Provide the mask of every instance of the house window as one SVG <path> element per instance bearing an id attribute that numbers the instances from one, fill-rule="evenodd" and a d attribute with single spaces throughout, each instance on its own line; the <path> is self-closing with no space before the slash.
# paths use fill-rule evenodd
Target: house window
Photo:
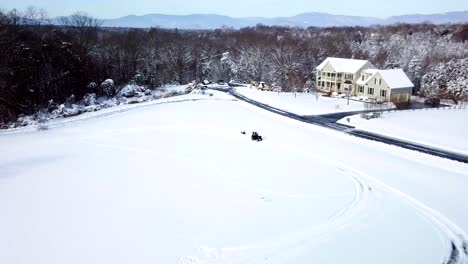
<path id="1" fill-rule="evenodd" d="M 332 72 L 331 77 L 335 77 L 335 73 L 333 73 Z"/>
<path id="2" fill-rule="evenodd" d="M 353 74 L 345 74 L 345 79 L 352 80 L 353 78 Z"/>
<path id="3" fill-rule="evenodd" d="M 366 80 L 365 79 L 365 75 L 362 75 L 362 81 Z"/>
<path id="4" fill-rule="evenodd" d="M 329 78 L 331 74 L 329 73 L 327 73 L 327 75 Z"/>
<path id="5" fill-rule="evenodd" d="M 387 91 L 385 90 L 381 90 L 380 94 L 382 98 L 383 97 L 387 97 Z"/>
<path id="6" fill-rule="evenodd" d="M 374 88 L 370 88 L 369 86 L 368 90 L 368 94 L 370 95 L 374 95 Z"/>
<path id="7" fill-rule="evenodd" d="M 382 83 L 382 79 L 379 79 L 379 85 L 383 84 Z"/>
<path id="8" fill-rule="evenodd" d="M 337 85 L 337 89 L 340 90 L 341 86 L 341 84 L 339 82 Z"/>
<path id="9" fill-rule="evenodd" d="M 325 83 L 326 82 L 322 81 L 322 87 L 325 87 Z"/>
<path id="10" fill-rule="evenodd" d="M 375 77 L 374 81 L 374 84 L 377 84 L 377 79 Z"/>
<path id="11" fill-rule="evenodd" d="M 342 76 L 341 72 L 340 74 L 339 72 L 337 75 L 338 78 L 341 78 Z"/>
<path id="12" fill-rule="evenodd" d="M 330 87 L 330 82 L 325 83 L 327 84 L 327 87 Z"/>
<path id="13" fill-rule="evenodd" d="M 359 86 L 359 93 L 364 93 L 364 86 Z"/>

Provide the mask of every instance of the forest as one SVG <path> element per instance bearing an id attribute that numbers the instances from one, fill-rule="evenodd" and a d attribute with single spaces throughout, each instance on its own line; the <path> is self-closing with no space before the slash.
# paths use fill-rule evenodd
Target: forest
<path id="1" fill-rule="evenodd" d="M 119 88 L 131 82 L 154 90 L 167 84 L 225 80 L 240 82 L 263 81 L 287 91 L 301 91 L 305 88 L 314 89 L 315 67 L 328 57 L 366 59 L 381 69 L 403 68 L 415 85 L 414 95 L 434 96 L 455 101 L 468 100 L 468 25 L 398 24 L 387 26 L 359 27 L 307 28 L 274 27 L 261 25 L 235 30 L 228 28 L 206 31 L 171 30 L 155 28 L 146 29 L 106 28 L 100 26 L 98 20 L 82 12 L 63 18 L 62 25 L 52 25 L 44 12 L 33 8 L 22 12 L 16 10 L 0 11 L 0 124 L 14 120 L 20 116 L 31 114 L 48 106 L 52 102 L 64 102 L 71 96 L 81 98 L 93 92 L 98 96 L 114 96 Z M 105 85 L 107 79 L 113 79 L 115 86 Z"/>

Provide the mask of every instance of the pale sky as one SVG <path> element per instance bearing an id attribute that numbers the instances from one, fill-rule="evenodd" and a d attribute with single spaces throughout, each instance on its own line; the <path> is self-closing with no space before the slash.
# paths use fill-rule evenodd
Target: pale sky
<path id="1" fill-rule="evenodd" d="M 139 15 L 156 13 L 181 15 L 190 14 L 217 14 L 235 17 L 249 17 L 254 16 L 267 17 L 290 16 L 307 12 L 322 12 L 345 15 L 356 15 L 382 17 L 405 14 L 419 14 L 440 13 L 452 11 L 463 11 L 468 10 L 468 1 L 464 0 L 358 0 L 336 0 L 332 1 L 314 0 L 237 0 L 233 1 L 219 0 L 94 0 L 0 0 L 0 8 L 8 10 L 14 8 L 22 10 L 29 6 L 33 6 L 45 9 L 51 17 L 71 14 L 77 11 L 84 11 L 97 18 L 115 18 L 132 14 Z"/>

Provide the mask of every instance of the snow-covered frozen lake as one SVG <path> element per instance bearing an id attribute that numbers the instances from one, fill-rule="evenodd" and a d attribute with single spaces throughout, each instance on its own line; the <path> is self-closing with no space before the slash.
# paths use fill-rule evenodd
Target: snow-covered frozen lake
<path id="1" fill-rule="evenodd" d="M 222 93 L 214 92 L 214 96 L 187 95 L 108 114 L 88 117 L 53 125 L 46 131 L 27 130 L 0 134 L 0 263 L 282 263 L 448 263 L 451 257 L 461 263 L 467 259 L 463 247 L 468 229 L 468 201 L 464 194 L 468 188 L 468 165 L 353 137 L 337 132 L 305 124 L 261 110 Z M 253 130 L 265 137 L 262 143 L 251 142 L 249 135 Z"/>

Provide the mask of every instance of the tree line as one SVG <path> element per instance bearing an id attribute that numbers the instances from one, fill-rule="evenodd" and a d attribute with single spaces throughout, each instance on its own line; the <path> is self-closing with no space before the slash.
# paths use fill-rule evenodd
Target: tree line
<path id="1" fill-rule="evenodd" d="M 428 95 L 436 93 L 451 98 L 463 99 L 467 91 L 460 83 L 467 80 L 461 77 L 452 71 L 443 71 L 444 65 L 468 69 L 468 25 L 399 24 L 388 26 L 362 27 L 302 28 L 276 27 L 259 25 L 238 30 L 226 28 L 206 31 L 172 30 L 156 28 L 145 29 L 111 28 L 100 27 L 98 20 L 80 12 L 62 19 L 60 25 L 52 25 L 43 11 L 32 8 L 22 12 L 14 10 L 0 12 L 0 123 L 10 121 L 23 114 L 30 114 L 46 106 L 50 101 L 63 102 L 72 95 L 79 98 L 88 93 L 111 96 L 99 83 L 112 78 L 118 87 L 133 82 L 154 89 L 166 84 L 224 80 L 234 80 L 238 82 L 264 81 L 288 91 L 299 91 L 305 88 L 313 88 L 315 81 L 315 67 L 328 57 L 343 57 L 369 60 L 378 68 L 403 68 L 416 86 L 415 92 Z M 450 81 L 454 82 L 458 90 L 455 96 L 450 91 Z M 438 78 L 445 74 L 451 78 Z"/>

